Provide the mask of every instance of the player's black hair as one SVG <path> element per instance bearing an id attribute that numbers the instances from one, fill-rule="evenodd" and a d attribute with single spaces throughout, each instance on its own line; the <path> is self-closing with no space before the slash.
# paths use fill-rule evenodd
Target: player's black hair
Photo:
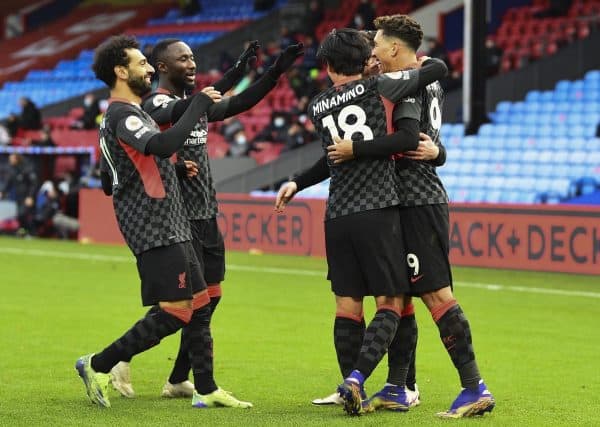
<path id="1" fill-rule="evenodd" d="M 182 40 L 175 38 L 167 38 L 159 41 L 153 48 L 150 57 L 150 61 L 151 65 L 157 68 L 157 61 L 164 61 L 164 57 L 165 53 L 169 47 L 171 45 L 178 42 L 181 42 Z"/>
<path id="2" fill-rule="evenodd" d="M 95 52 L 92 68 L 97 78 L 107 84 L 110 88 L 114 88 L 116 81 L 116 75 L 113 68 L 118 65 L 125 66 L 129 65 L 129 58 L 125 49 L 139 49 L 140 45 L 133 36 L 120 35 L 111 37 L 100 45 Z"/>
<path id="3" fill-rule="evenodd" d="M 371 49 L 365 36 L 357 30 L 348 28 L 338 29 L 334 29 L 326 36 L 318 50 L 317 55 L 318 59 L 327 63 L 335 73 L 348 76 L 352 75 L 361 74 L 371 54 Z"/>
<path id="4" fill-rule="evenodd" d="M 423 31 L 419 23 L 407 15 L 396 14 L 396 15 L 378 17 L 374 20 L 374 24 L 377 29 L 383 31 L 383 35 L 390 37 L 394 37 L 398 38 L 407 44 L 413 51 L 417 51 L 423 39 Z"/>
<path id="5" fill-rule="evenodd" d="M 364 35 L 368 42 L 371 48 L 375 47 L 374 46 L 374 39 L 377 32 L 378 31 L 372 30 L 361 30 L 360 33 Z"/>

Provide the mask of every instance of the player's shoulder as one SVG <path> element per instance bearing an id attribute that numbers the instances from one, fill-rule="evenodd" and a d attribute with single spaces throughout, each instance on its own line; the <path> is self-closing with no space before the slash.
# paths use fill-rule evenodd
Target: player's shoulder
<path id="1" fill-rule="evenodd" d="M 390 72 L 381 74 L 376 76 L 378 83 L 384 83 L 392 81 L 405 80 L 411 80 L 411 75 L 410 70 L 400 70 L 398 71 Z"/>
<path id="2" fill-rule="evenodd" d="M 145 98 L 142 103 L 143 109 L 147 111 L 149 110 L 153 110 L 157 108 L 165 108 L 172 102 L 177 100 L 176 96 L 166 92 L 162 91 L 155 91 Z"/>

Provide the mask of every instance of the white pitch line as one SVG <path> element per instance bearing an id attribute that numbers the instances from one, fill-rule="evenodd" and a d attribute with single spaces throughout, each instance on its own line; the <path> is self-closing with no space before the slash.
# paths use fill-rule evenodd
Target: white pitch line
<path id="1" fill-rule="evenodd" d="M 76 253 L 72 252 L 49 251 L 34 249 L 28 249 L 5 247 L 0 247 L 0 253 L 68 259 L 75 259 L 91 261 L 130 263 L 134 261 L 133 257 L 95 254 Z M 600 298 L 600 292 L 579 291 L 559 289 L 532 287 L 514 286 L 459 281 L 454 283 L 459 286 L 478 289 L 482 289 L 490 291 L 509 291 L 525 293 L 557 295 L 564 296 L 577 297 Z M 227 269 L 234 271 L 244 271 L 256 273 L 286 274 L 291 275 L 298 275 L 320 277 L 325 278 L 327 272 L 316 270 L 308 270 L 281 268 L 258 267 L 243 265 L 228 264 Z"/>

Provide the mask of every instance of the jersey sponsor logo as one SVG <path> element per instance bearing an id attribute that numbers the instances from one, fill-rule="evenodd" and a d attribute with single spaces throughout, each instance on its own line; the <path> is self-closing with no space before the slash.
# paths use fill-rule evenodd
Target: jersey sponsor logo
<path id="1" fill-rule="evenodd" d="M 416 99 L 413 97 L 408 97 L 401 100 L 402 103 L 414 103 L 412 104 L 416 103 Z"/>
<path id="2" fill-rule="evenodd" d="M 125 127 L 130 131 L 136 131 L 141 128 L 143 127 L 143 123 L 141 119 L 137 116 L 131 115 L 125 120 Z"/>
<path id="3" fill-rule="evenodd" d="M 201 129 L 195 128 L 197 129 L 192 130 L 184 145 L 189 146 L 193 146 L 197 145 L 206 144 L 207 142 L 207 132 L 205 129 Z"/>
<path id="4" fill-rule="evenodd" d="M 159 107 L 166 108 L 171 100 L 172 98 L 171 99 L 168 95 L 162 94 L 158 94 L 153 98 L 152 102 L 155 107 Z"/>
<path id="5" fill-rule="evenodd" d="M 316 115 L 339 105 L 347 102 L 357 97 L 365 92 L 365 88 L 363 84 L 358 84 L 350 89 L 343 92 L 339 93 L 332 97 L 327 99 L 322 100 L 313 105 L 313 115 Z"/>

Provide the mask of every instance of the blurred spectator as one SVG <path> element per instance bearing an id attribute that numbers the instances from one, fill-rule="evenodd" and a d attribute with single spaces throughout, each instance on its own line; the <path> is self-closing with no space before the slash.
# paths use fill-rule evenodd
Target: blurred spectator
<path id="1" fill-rule="evenodd" d="M 494 38 L 488 37 L 485 44 L 486 66 L 486 73 L 488 77 L 497 74 L 499 70 L 501 63 L 503 53 L 501 48 L 495 44 Z"/>
<path id="2" fill-rule="evenodd" d="M 462 87 L 462 74 L 457 70 L 451 70 L 448 76 L 444 79 L 440 81 L 443 89 L 447 92 Z"/>
<path id="3" fill-rule="evenodd" d="M 220 132 L 228 143 L 233 142 L 236 134 L 241 131 L 244 132 L 245 128 L 242 122 L 235 116 L 231 116 L 224 119 L 220 128 Z"/>
<path id="4" fill-rule="evenodd" d="M 319 64 L 317 58 L 317 53 L 319 46 L 313 35 L 307 34 L 304 40 L 304 54 L 302 58 L 302 67 L 307 71 L 313 68 L 318 68 Z"/>
<path id="5" fill-rule="evenodd" d="M 67 215 L 63 211 L 62 206 L 61 195 L 52 181 L 46 181 L 41 186 L 37 196 L 36 205 L 35 223 L 38 235 L 55 234 L 62 238 L 68 238 L 70 234 L 76 232 L 79 228 L 79 224 L 78 219 Z"/>
<path id="6" fill-rule="evenodd" d="M 316 37 L 315 31 L 318 26 L 322 21 L 324 17 L 323 7 L 321 1 L 317 0 L 312 0 L 308 5 L 307 11 L 305 17 L 305 30 L 309 36 Z"/>
<path id="7" fill-rule="evenodd" d="M 238 157 L 245 156 L 249 150 L 249 142 L 245 132 L 245 128 L 242 122 L 234 116 L 233 117 L 229 117 L 224 120 L 220 130 L 221 133 L 230 146 L 227 156 Z"/>
<path id="8" fill-rule="evenodd" d="M 10 134 L 7 128 L 4 124 L 0 123 L 0 146 L 9 145 L 12 139 Z"/>
<path id="9" fill-rule="evenodd" d="M 18 132 L 19 122 L 18 116 L 13 113 L 10 113 L 6 120 L 6 128 L 9 133 L 10 136 L 12 137 L 16 136 L 17 132 Z"/>
<path id="10" fill-rule="evenodd" d="M 182 12 L 183 16 L 191 16 L 196 15 L 202 12 L 202 8 L 201 4 L 199 0 L 180 0 L 180 8 Z"/>
<path id="11" fill-rule="evenodd" d="M 53 140 L 51 136 L 51 130 L 49 126 L 44 126 L 44 127 L 40 132 L 40 137 L 39 139 L 35 139 L 31 141 L 31 145 L 41 147 L 52 147 L 56 146 L 56 144 Z"/>
<path id="12" fill-rule="evenodd" d="M 289 46 L 298 42 L 295 36 L 292 34 L 287 26 L 282 26 L 280 30 L 280 38 L 279 49 L 282 50 L 286 49 Z"/>
<path id="13" fill-rule="evenodd" d="M 260 132 L 255 135 L 251 142 L 250 150 L 256 149 L 256 143 L 263 142 L 268 142 L 283 143 L 286 141 L 288 133 L 288 128 L 290 124 L 290 117 L 288 113 L 283 111 L 273 111 L 271 115 L 271 120 Z"/>
<path id="14" fill-rule="evenodd" d="M 0 192 L 0 199 L 9 197 L 14 200 L 17 206 L 17 215 L 20 227 L 19 234 L 24 235 L 30 235 L 34 233 L 33 225 L 34 201 L 37 185 L 37 175 L 27 160 L 21 154 L 11 153 L 8 158 L 9 162 L 9 168 L 6 180 Z"/>
<path id="15" fill-rule="evenodd" d="M 18 126 L 23 129 L 33 130 L 37 130 L 42 128 L 41 112 L 33 102 L 29 98 L 25 97 L 21 97 L 19 101 L 22 108 L 22 111 L 18 121 Z"/>
<path id="16" fill-rule="evenodd" d="M 445 47 L 434 37 L 428 37 L 425 39 L 426 47 L 425 45 L 426 51 L 428 56 L 440 59 L 444 61 L 447 66 L 451 66 Z"/>
<path id="17" fill-rule="evenodd" d="M 283 151 L 287 151 L 295 149 L 300 147 L 311 141 L 308 133 L 302 124 L 296 118 L 291 124 L 288 129 L 287 134 L 285 137 L 285 147 Z"/>
<path id="18" fill-rule="evenodd" d="M 97 127 L 97 118 L 100 114 L 100 108 L 98 99 L 96 99 L 95 94 L 89 93 L 84 96 L 83 103 L 83 108 L 84 110 L 82 116 L 76 120 L 71 124 L 71 128 L 78 129 L 93 129 Z"/>
<path id="19" fill-rule="evenodd" d="M 352 21 L 348 26 L 360 30 L 374 30 L 375 28 L 373 22 L 375 18 L 376 14 L 375 7 L 370 0 L 361 0 L 358 6 Z"/>
<path id="20" fill-rule="evenodd" d="M 81 177 L 80 182 L 82 187 L 91 188 L 101 188 L 101 173 L 100 162 L 96 160 L 96 163 L 90 167 L 85 175 Z"/>
<path id="21" fill-rule="evenodd" d="M 297 117 L 299 117 L 303 115 L 306 115 L 309 102 L 312 97 L 308 95 L 304 95 L 299 98 L 297 102 L 291 109 L 291 113 Z"/>
<path id="22" fill-rule="evenodd" d="M 311 77 L 307 70 L 300 67 L 291 67 L 287 74 L 289 84 L 295 95 L 297 99 L 298 99 L 305 95 L 311 98 L 319 92 L 317 84 Z"/>

